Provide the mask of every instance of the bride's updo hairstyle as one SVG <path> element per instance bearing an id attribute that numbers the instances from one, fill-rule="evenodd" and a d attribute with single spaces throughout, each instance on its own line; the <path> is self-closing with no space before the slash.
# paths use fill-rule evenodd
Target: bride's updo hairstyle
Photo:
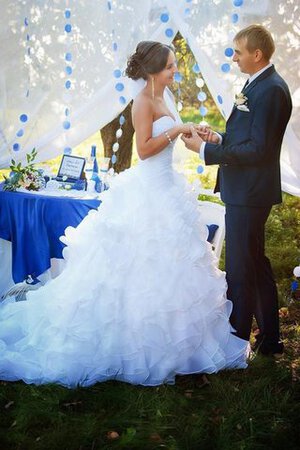
<path id="1" fill-rule="evenodd" d="M 147 79 L 149 75 L 158 73 L 163 70 L 166 66 L 169 54 L 173 47 L 158 42 L 152 41 L 141 41 L 137 46 L 134 54 L 130 56 L 127 62 L 127 67 L 125 73 L 130 79 L 136 80 L 140 78 Z"/>

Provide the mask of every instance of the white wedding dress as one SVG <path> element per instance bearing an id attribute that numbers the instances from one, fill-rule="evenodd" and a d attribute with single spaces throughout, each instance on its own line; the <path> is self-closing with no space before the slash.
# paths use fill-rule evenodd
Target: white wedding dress
<path id="1" fill-rule="evenodd" d="M 110 189 L 102 194 L 102 203 L 97 211 L 91 211 L 76 229 L 68 227 L 62 240 L 67 244 L 64 253 L 66 266 L 62 274 L 38 290 L 27 294 L 28 300 L 24 302 L 6 301 L 0 308 L 0 380 L 20 380 L 36 384 L 54 382 L 70 387 L 91 385 L 97 382 L 111 379 L 149 386 L 165 383 L 174 383 L 176 374 L 211 373 L 227 368 L 245 368 L 248 343 L 231 334 L 232 329 L 229 322 L 232 305 L 226 298 L 225 273 L 219 270 L 211 246 L 206 240 L 208 232 L 197 207 L 197 200 L 183 177 L 172 169 L 172 143 L 158 154 L 140 162 L 137 166 L 118 175 Z M 174 120 L 169 116 L 164 116 L 153 123 L 153 137 L 174 126 Z"/>

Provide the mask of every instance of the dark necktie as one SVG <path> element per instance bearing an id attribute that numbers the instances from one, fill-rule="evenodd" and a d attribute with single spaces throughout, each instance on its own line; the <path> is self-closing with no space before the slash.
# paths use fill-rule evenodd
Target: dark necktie
<path id="1" fill-rule="evenodd" d="M 248 78 L 242 90 L 243 93 L 248 86 L 249 84 L 249 79 Z"/>

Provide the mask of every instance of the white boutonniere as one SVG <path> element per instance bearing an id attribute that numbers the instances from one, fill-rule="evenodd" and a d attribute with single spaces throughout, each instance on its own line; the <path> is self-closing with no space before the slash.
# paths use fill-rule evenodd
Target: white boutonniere
<path id="1" fill-rule="evenodd" d="M 238 109 L 245 112 L 250 112 L 250 111 L 247 105 L 248 102 L 248 98 L 242 93 L 240 93 L 235 95 L 235 105 L 237 108 Z"/>

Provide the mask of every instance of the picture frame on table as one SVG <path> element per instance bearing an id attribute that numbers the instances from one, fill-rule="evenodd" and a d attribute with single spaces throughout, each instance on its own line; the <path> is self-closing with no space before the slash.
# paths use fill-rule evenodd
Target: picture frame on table
<path id="1" fill-rule="evenodd" d="M 63 155 L 57 175 L 56 179 L 60 181 L 62 180 L 66 182 L 74 182 L 83 178 L 83 174 L 85 163 L 85 158 L 77 156 L 69 155 Z"/>

